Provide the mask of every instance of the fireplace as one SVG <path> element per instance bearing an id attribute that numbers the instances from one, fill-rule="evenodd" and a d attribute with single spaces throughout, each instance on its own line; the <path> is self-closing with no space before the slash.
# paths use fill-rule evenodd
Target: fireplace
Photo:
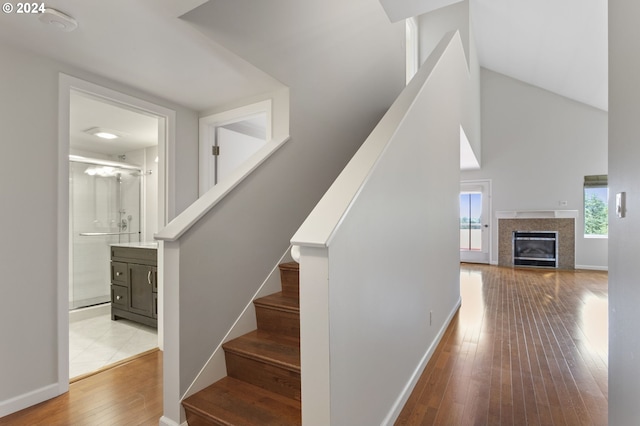
<path id="1" fill-rule="evenodd" d="M 513 265 L 518 266 L 526 266 L 549 267 L 556 268 L 558 265 L 557 257 L 558 251 L 558 232 L 554 231 L 514 231 L 512 240 L 513 254 Z"/>
<path id="2" fill-rule="evenodd" d="M 555 252 L 555 266 L 546 266 L 561 269 L 575 269 L 575 244 L 577 211 L 564 210 L 548 211 L 539 210 L 535 211 L 520 211 L 498 211 L 494 214 L 498 222 L 498 265 L 507 267 L 518 266 L 514 261 L 514 232 L 535 233 L 539 231 L 556 233 Z M 542 258 L 543 264 L 548 265 L 552 257 Z M 531 257 L 525 255 L 516 257 Z M 528 261 L 519 264 L 528 263 L 532 262 Z"/>

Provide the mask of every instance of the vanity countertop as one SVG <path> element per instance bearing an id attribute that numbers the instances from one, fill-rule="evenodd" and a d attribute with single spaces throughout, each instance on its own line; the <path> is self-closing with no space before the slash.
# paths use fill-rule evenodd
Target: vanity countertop
<path id="1" fill-rule="evenodd" d="M 157 249 L 158 247 L 158 243 L 156 242 L 130 242 L 126 243 L 115 243 L 110 245 L 113 247 L 129 247 L 138 248 Z"/>

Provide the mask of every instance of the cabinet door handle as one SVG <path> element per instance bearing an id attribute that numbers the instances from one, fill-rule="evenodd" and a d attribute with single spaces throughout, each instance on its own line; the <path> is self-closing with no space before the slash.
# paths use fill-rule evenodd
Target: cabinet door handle
<path id="1" fill-rule="evenodd" d="M 118 296 L 120 295 L 116 296 L 116 300 L 120 300 L 122 297 L 123 296 Z"/>
<path id="2" fill-rule="evenodd" d="M 152 284 L 151 277 L 152 272 L 150 269 L 148 272 L 147 281 L 148 279 L 148 284 Z"/>
<path id="3" fill-rule="evenodd" d="M 118 277 L 122 275 L 122 272 L 117 272 L 114 274 Z"/>

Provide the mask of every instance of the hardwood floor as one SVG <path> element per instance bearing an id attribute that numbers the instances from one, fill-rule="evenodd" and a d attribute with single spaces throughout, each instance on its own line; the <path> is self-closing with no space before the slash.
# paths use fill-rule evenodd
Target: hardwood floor
<path id="1" fill-rule="evenodd" d="M 162 413 L 162 352 L 156 350 L 133 360 L 70 384 L 70 389 L 68 393 L 5 417 L 0 418 L 0 425 L 23 426 L 45 425 L 49 426 L 76 425 L 80 426 L 93 425 L 157 425 Z"/>
<path id="2" fill-rule="evenodd" d="M 492 266 L 463 264 L 461 268 L 462 306 L 449 327 L 399 417 L 396 425 L 607 425 L 607 401 L 608 278 L 606 272 L 515 269 Z"/>
<path id="3" fill-rule="evenodd" d="M 600 272 L 517 269 L 468 264 L 461 266 L 462 306 L 449 327 L 395 424 L 404 425 L 607 425 L 607 273 Z M 162 359 L 159 351 L 71 384 L 69 393 L 0 419 L 0 425 L 157 425 L 162 412 Z"/>

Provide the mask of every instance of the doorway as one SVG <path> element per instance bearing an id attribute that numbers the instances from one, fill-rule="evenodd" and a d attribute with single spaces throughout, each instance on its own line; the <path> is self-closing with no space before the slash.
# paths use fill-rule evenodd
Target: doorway
<path id="1" fill-rule="evenodd" d="M 157 162 L 160 117 L 120 103 L 76 90 L 70 90 L 69 149 L 69 242 L 69 371 L 71 380 L 90 374 L 157 347 L 157 328 L 126 319 L 115 321 L 111 306 L 114 290 L 112 273 L 111 251 L 115 247 L 139 248 L 143 243 L 147 250 L 158 251 L 152 235 L 158 231 L 157 216 Z M 133 296 L 125 297 L 118 292 L 118 296 L 131 301 Z"/>
<path id="2" fill-rule="evenodd" d="M 460 257 L 462 262 L 479 263 L 489 263 L 490 257 L 490 239 L 491 235 L 490 230 L 491 217 L 490 210 L 490 181 L 468 181 L 461 182 L 459 199 L 460 201 L 460 230 L 459 234 L 460 244 Z"/>
<path id="3" fill-rule="evenodd" d="M 220 113 L 200 118 L 200 162 L 199 195 L 201 196 L 218 183 L 230 177 L 234 171 L 269 142 L 272 138 L 271 121 L 271 101 L 267 100 Z"/>
<path id="4" fill-rule="evenodd" d="M 110 313 L 111 290 L 110 253 L 112 244 L 140 244 L 157 247 L 152 235 L 166 224 L 169 208 L 167 176 L 171 171 L 166 153 L 173 144 L 173 130 L 175 126 L 175 112 L 134 97 L 61 74 L 59 90 L 59 232 L 58 318 L 59 386 L 62 391 L 67 388 L 70 377 L 82 376 L 93 368 L 97 370 L 155 347 L 162 347 L 162 273 L 158 274 L 158 290 L 159 306 L 157 331 L 133 322 L 127 325 L 123 320 L 112 321 Z M 70 368 L 71 358 L 86 364 L 81 368 Z M 93 354 L 86 349 L 99 349 Z"/>

